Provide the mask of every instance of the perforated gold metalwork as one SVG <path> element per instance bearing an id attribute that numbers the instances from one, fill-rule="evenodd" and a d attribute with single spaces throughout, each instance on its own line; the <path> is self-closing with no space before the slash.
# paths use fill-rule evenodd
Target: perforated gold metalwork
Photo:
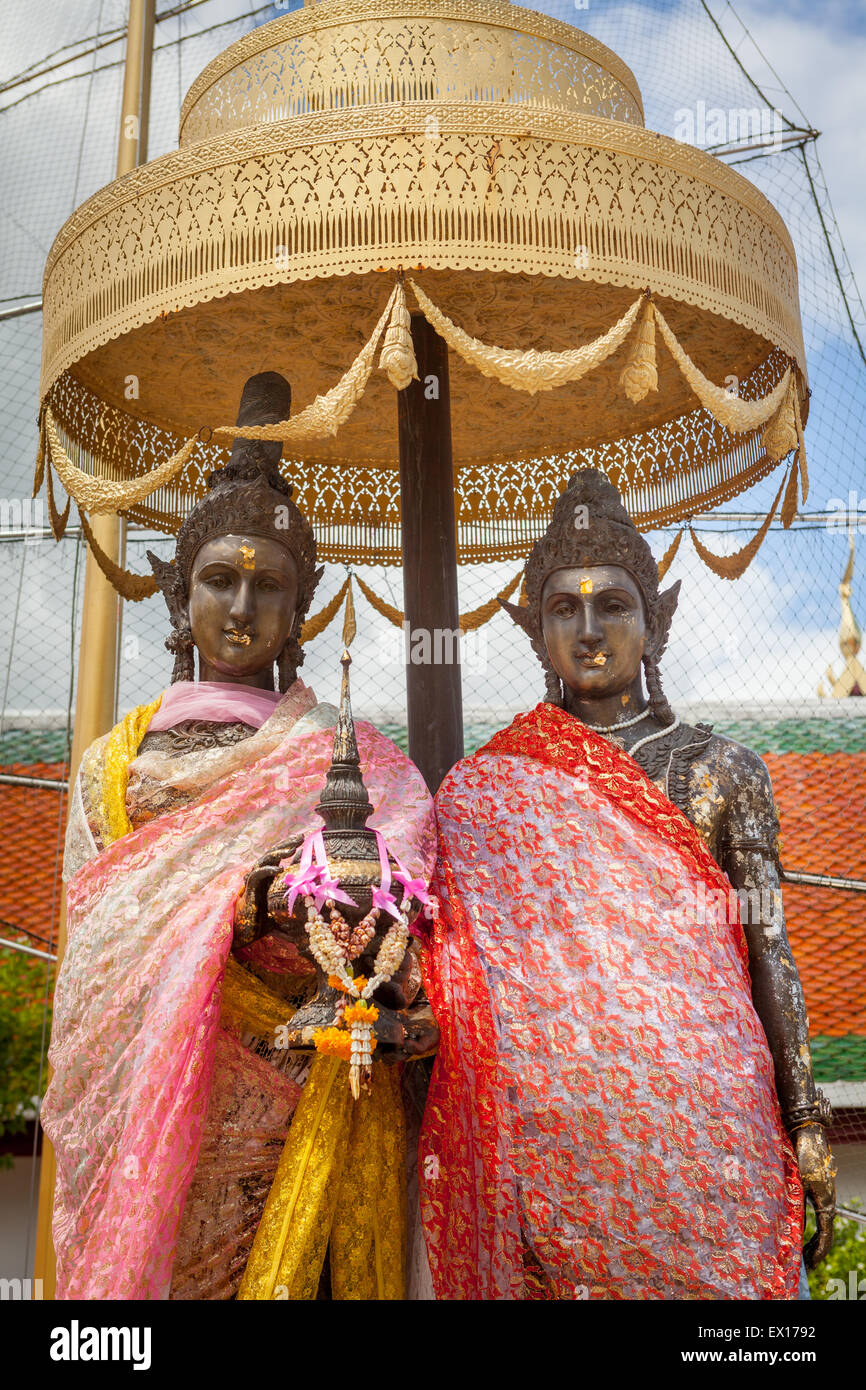
<path id="1" fill-rule="evenodd" d="M 794 249 L 780 217 L 749 181 L 703 152 L 643 129 L 634 79 L 619 60 L 569 26 L 493 0 L 328 0 L 250 33 L 200 75 L 184 107 L 184 147 L 130 174 L 89 199 L 61 230 L 49 255 L 44 282 L 43 398 L 49 398 L 70 457 L 83 469 L 125 477 L 147 471 L 201 427 L 231 420 L 245 380 L 255 371 L 280 370 L 291 380 L 296 411 L 333 386 L 356 356 L 386 304 L 395 271 L 405 267 L 452 321 L 473 336 L 505 348 L 571 350 L 604 334 L 648 286 L 688 357 L 717 385 L 735 375 L 747 400 L 767 393 L 792 360 L 805 413 L 806 381 Z M 773 467 L 757 439 L 729 436 L 697 403 L 666 348 L 658 349 L 658 388 L 635 404 L 618 382 L 630 350 L 625 345 L 583 380 L 530 398 L 480 374 L 452 353 L 450 368 L 454 454 L 462 559 L 522 556 L 575 462 L 600 466 L 623 488 L 640 525 L 675 520 L 732 495 Z M 363 398 L 339 432 L 285 463 L 329 559 L 399 560 L 396 393 L 383 372 L 374 371 Z M 174 484 L 132 510 L 132 518 L 171 531 L 202 489 L 202 475 L 226 454 L 213 445 L 198 447 Z M 601 111 L 616 88 L 635 104 L 631 117 L 615 120 L 579 109 L 582 100 Z M 475 44 L 492 66 L 475 92 L 467 76 Z M 310 48 L 333 55 L 315 81 L 309 63 L 290 57 Z M 502 52 L 526 54 L 509 89 Z"/>
<path id="2" fill-rule="evenodd" d="M 388 103 L 427 102 L 433 97 L 452 102 L 534 104 L 643 125 L 641 96 L 634 75 L 617 56 L 588 34 L 531 10 L 502 3 L 473 3 L 467 0 L 364 0 L 312 6 L 250 32 L 210 63 L 190 89 L 181 113 L 180 140 L 181 147 L 248 125 L 284 120 L 314 112 Z"/>

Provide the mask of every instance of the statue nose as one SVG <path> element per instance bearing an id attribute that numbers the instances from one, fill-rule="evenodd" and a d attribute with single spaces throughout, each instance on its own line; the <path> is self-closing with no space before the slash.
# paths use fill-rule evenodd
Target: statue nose
<path id="1" fill-rule="evenodd" d="M 586 646 L 598 646 L 603 640 L 604 635 L 592 605 L 584 605 L 578 613 L 577 632 L 577 639 Z"/>
<path id="2" fill-rule="evenodd" d="M 235 590 L 229 612 L 229 617 L 235 621 L 247 621 L 251 618 L 254 611 L 254 597 L 252 585 L 243 581 Z"/>

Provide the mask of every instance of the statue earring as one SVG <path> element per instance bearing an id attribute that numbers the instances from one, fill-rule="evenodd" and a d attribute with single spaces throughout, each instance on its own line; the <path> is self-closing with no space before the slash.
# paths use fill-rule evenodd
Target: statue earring
<path id="1" fill-rule="evenodd" d="M 174 629 L 164 643 L 166 647 L 175 656 L 175 660 L 171 680 L 172 684 L 182 681 L 194 681 L 194 643 L 191 627 L 186 623 Z"/>
<path id="2" fill-rule="evenodd" d="M 278 688 L 280 693 L 285 693 L 297 679 L 297 670 L 304 660 L 304 652 L 296 636 L 292 635 L 287 640 L 277 659 Z"/>

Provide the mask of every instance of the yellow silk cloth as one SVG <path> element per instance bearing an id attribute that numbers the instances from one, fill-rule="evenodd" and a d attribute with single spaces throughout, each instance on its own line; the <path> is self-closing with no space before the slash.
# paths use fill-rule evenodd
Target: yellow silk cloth
<path id="1" fill-rule="evenodd" d="M 331 1289 L 334 1300 L 402 1300 L 405 1296 L 406 1232 L 405 1160 L 406 1152 L 405 1121 L 397 1068 L 381 1063 L 373 1064 L 371 1090 L 353 1101 L 348 1083 L 348 1063 L 320 1054 L 315 1059 L 298 1105 L 237 1296 L 238 1300 L 315 1300 L 329 1240 Z"/>
<path id="2" fill-rule="evenodd" d="M 161 695 L 153 702 L 134 708 L 106 734 L 103 775 L 95 813 L 105 847 L 132 831 L 126 803 L 130 764 L 137 756 L 139 747 L 162 700 Z M 221 1022 L 232 1031 L 248 1031 L 266 1036 L 290 1018 L 294 1009 L 229 957 L 223 984 Z"/>
<path id="3" fill-rule="evenodd" d="M 98 805 L 95 809 L 104 847 L 129 833 L 132 828 L 126 808 L 126 795 L 128 784 L 130 763 L 136 758 L 139 747 L 155 714 L 160 707 L 161 695 L 154 702 L 134 708 L 106 736 L 103 777 Z"/>

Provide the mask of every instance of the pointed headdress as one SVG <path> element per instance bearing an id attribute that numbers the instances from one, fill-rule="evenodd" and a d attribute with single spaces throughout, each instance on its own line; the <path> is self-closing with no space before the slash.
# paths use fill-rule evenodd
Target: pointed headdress
<path id="1" fill-rule="evenodd" d="M 283 442 L 236 438 L 227 464 L 209 474 L 206 494 L 193 508 L 179 530 L 174 561 L 167 562 L 148 551 L 148 556 L 159 587 L 167 602 L 173 630 L 165 645 L 176 655 L 172 682 L 194 678 L 194 646 L 189 621 L 189 580 L 197 553 L 208 540 L 227 534 L 262 536 L 280 542 L 294 558 L 298 579 L 297 605 L 291 633 L 278 660 L 280 690 L 287 690 L 304 658 L 299 636 L 322 570 L 317 567 L 316 541 L 311 525 L 292 499 L 292 487 L 278 471 Z M 238 427 L 274 423 L 289 417 L 291 398 L 290 384 L 279 373 L 267 372 L 250 377 L 244 386 L 237 421 Z"/>

